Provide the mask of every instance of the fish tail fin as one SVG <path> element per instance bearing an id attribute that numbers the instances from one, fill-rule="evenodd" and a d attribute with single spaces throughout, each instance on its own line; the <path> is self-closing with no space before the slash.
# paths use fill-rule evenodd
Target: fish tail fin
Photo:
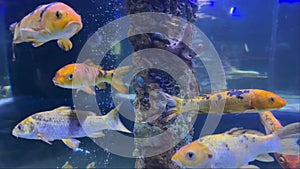
<path id="1" fill-rule="evenodd" d="M 174 118 L 180 114 L 181 114 L 181 106 L 183 102 L 183 99 L 179 98 L 175 96 L 172 96 L 164 92 L 160 92 L 160 93 L 165 99 L 167 103 L 166 102 L 166 106 L 169 108 L 165 110 L 166 115 L 163 115 L 166 117 L 162 118 L 166 121 L 168 121 Z"/>
<path id="2" fill-rule="evenodd" d="M 112 123 L 111 124 L 112 129 L 119 131 L 125 132 L 128 133 L 133 133 L 125 127 L 121 121 L 119 117 L 119 113 L 118 112 L 121 106 L 121 104 L 120 104 L 112 110 L 107 114 L 105 118 Z"/>
<path id="3" fill-rule="evenodd" d="M 132 66 L 123 66 L 118 68 L 113 72 L 111 76 L 112 76 L 111 84 L 112 86 L 113 87 L 119 92 L 123 94 L 128 94 L 129 92 L 128 87 L 124 84 L 123 79 L 123 77 L 127 74 L 132 70 Z"/>
<path id="4" fill-rule="evenodd" d="M 275 135 L 278 136 L 281 142 L 281 145 L 278 151 L 277 152 L 281 154 L 292 155 L 299 155 L 300 153 L 300 146 L 298 142 L 299 142 L 300 136 L 300 122 L 296 122 L 288 125 L 284 127 L 277 132 L 275 132 Z"/>
<path id="5" fill-rule="evenodd" d="M 14 34 L 16 26 L 17 26 L 18 22 L 16 22 L 14 23 L 9 26 L 9 30 Z"/>

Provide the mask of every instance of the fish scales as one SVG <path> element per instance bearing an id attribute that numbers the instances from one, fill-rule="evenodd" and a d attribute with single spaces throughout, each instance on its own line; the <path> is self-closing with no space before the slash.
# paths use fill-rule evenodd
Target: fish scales
<path id="1" fill-rule="evenodd" d="M 33 115 L 32 117 L 35 121 L 38 127 L 40 132 L 45 133 L 49 133 L 48 137 L 54 139 L 64 137 L 79 136 L 84 135 L 84 132 L 78 119 L 76 114 L 73 110 L 70 112 L 55 112 L 53 115 L 53 112 L 46 112 L 38 114 Z"/>

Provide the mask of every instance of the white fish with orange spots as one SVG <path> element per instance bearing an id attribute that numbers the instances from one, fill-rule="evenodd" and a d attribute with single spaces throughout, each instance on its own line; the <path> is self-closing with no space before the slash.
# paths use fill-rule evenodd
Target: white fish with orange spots
<path id="1" fill-rule="evenodd" d="M 272 160 L 265 154 L 276 152 L 284 154 L 295 155 L 299 155 L 299 146 L 297 142 L 300 136 L 300 123 L 293 123 L 281 129 L 273 134 L 265 135 L 259 135 L 255 133 L 234 133 L 231 131 L 220 134 L 210 135 L 201 138 L 183 147 L 175 153 L 172 159 L 176 164 L 183 167 L 192 168 L 259 168 L 259 167 L 247 164 L 256 159 L 267 162 Z"/>

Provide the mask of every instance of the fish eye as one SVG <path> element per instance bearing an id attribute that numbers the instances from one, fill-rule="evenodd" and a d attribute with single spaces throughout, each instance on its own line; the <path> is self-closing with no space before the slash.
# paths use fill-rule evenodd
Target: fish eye
<path id="1" fill-rule="evenodd" d="M 275 100 L 275 98 L 271 97 L 268 99 L 272 102 L 276 101 Z"/>
<path id="2" fill-rule="evenodd" d="M 61 19 L 62 17 L 62 15 L 61 11 L 57 11 L 56 13 L 56 17 L 57 19 Z"/>
<path id="3" fill-rule="evenodd" d="M 68 76 L 68 80 L 70 80 L 70 82 L 73 78 L 73 74 L 69 74 Z"/>
<path id="4" fill-rule="evenodd" d="M 187 152 L 186 157 L 187 159 L 192 160 L 195 158 L 195 153 L 193 152 Z"/>
<path id="5" fill-rule="evenodd" d="M 280 156 L 282 157 L 278 157 L 280 158 L 278 159 L 280 163 L 285 163 L 285 161 L 284 157 Z"/>
<path id="6" fill-rule="evenodd" d="M 22 131 L 23 129 L 24 131 L 24 126 L 21 124 L 20 124 L 16 127 L 18 127 L 18 129 Z"/>

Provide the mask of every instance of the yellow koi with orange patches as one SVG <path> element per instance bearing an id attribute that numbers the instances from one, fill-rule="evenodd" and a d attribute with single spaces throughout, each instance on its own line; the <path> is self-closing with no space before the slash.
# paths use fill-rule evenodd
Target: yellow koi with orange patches
<path id="1" fill-rule="evenodd" d="M 81 90 L 89 94 L 95 95 L 95 93 L 91 86 L 96 86 L 101 89 L 107 88 L 106 87 L 105 83 L 109 83 L 119 92 L 124 94 L 128 94 L 128 87 L 122 82 L 122 78 L 131 70 L 131 66 L 120 67 L 114 70 L 103 70 L 102 67 L 95 65 L 92 63 L 76 63 L 74 64 L 69 64 L 65 66 L 57 71 L 55 76 L 53 79 L 53 83 L 58 86 L 64 88 Z"/>
<path id="2" fill-rule="evenodd" d="M 299 131 L 300 127 L 300 123 L 294 123 L 284 127 L 277 132 L 267 135 L 262 135 L 256 132 L 238 131 L 233 130 L 220 134 L 209 135 L 201 138 L 181 148 L 173 156 L 171 160 L 181 167 L 194 168 L 208 168 L 212 169 L 227 168 L 260 168 L 253 165 L 249 165 L 249 162 L 256 160 L 267 162 L 271 162 L 273 159 L 266 153 L 280 152 L 278 153 L 298 155 L 299 153 L 299 146 L 297 142 L 300 135 Z"/>
<path id="3" fill-rule="evenodd" d="M 282 108 L 286 105 L 286 101 L 279 96 L 271 92 L 263 90 L 257 89 L 239 89 L 237 90 L 226 90 L 209 94 L 204 94 L 192 99 L 183 99 L 173 96 L 171 96 L 165 93 L 161 92 L 163 96 L 167 99 L 167 105 L 172 108 L 168 109 L 169 115 L 164 119 L 169 120 L 184 112 L 195 111 L 201 113 L 209 113 L 211 108 L 218 108 L 217 112 L 211 112 L 214 113 L 231 113 L 252 112 L 270 110 Z M 224 110 L 220 110 L 220 107 L 224 106 Z"/>
<path id="4" fill-rule="evenodd" d="M 281 166 L 282 168 L 287 169 L 299 169 L 300 167 L 300 156 L 298 155 L 287 155 L 276 153 L 274 153 L 275 157 L 277 161 Z M 281 123 L 280 123 L 270 111 L 266 111 L 261 113 L 260 114 L 261 121 L 264 126 L 267 133 L 269 134 L 277 131 L 281 129 L 282 127 Z"/>
<path id="5" fill-rule="evenodd" d="M 42 45 L 46 42 L 53 40 L 57 40 L 59 47 L 66 51 L 70 50 L 72 47 L 72 43 L 69 39 L 77 33 L 82 29 L 82 25 L 81 16 L 75 12 L 72 8 L 65 4 L 60 2 L 54 2 L 52 3 L 38 6 L 36 9 L 26 16 L 19 22 L 15 23 L 10 26 L 10 30 L 14 33 L 13 44 L 16 44 L 24 42 L 32 42 L 33 47 L 37 47 Z"/>

